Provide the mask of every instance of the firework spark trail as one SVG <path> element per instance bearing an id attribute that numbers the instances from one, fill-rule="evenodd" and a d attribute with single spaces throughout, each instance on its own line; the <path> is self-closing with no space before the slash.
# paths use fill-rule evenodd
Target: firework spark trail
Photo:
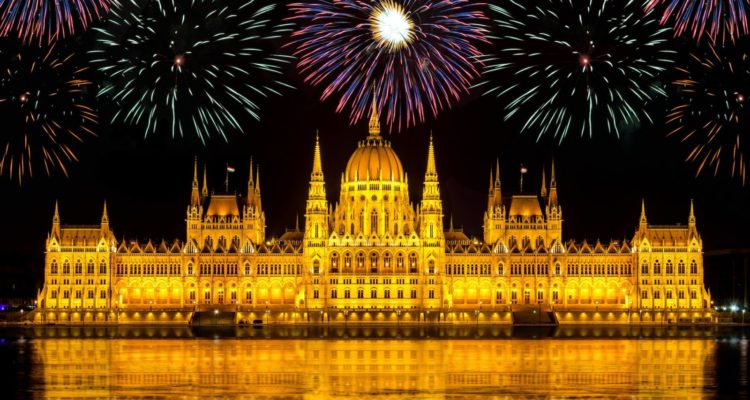
<path id="1" fill-rule="evenodd" d="M 271 18 L 276 4 L 261 0 L 194 0 L 189 2 L 178 0 L 123 0 L 120 6 L 114 7 L 101 28 L 95 28 L 98 34 L 95 48 L 89 51 L 91 62 L 107 79 L 99 92 L 99 97 L 110 99 L 117 109 L 111 122 L 143 127 L 145 137 L 160 130 L 169 131 L 174 138 L 193 133 L 202 141 L 216 134 L 227 140 L 229 131 L 243 131 L 239 114 L 244 114 L 256 120 L 260 118 L 261 101 L 272 95 L 281 95 L 280 89 L 292 87 L 281 80 L 282 67 L 294 58 L 273 52 L 272 43 L 290 31 L 290 23 L 275 24 Z"/>
<path id="2" fill-rule="evenodd" d="M 660 20 L 661 24 L 673 23 L 676 37 L 688 33 L 694 40 L 700 40 L 705 33 L 713 42 L 724 43 L 728 38 L 732 43 L 741 36 L 745 36 L 749 33 L 747 13 L 747 0 L 647 0 L 644 7 L 647 13 L 656 9 L 663 10 Z"/>
<path id="3" fill-rule="evenodd" d="M 746 108 L 747 96 L 750 91 L 750 58 L 745 50 L 747 43 L 742 46 L 732 47 L 724 47 L 711 44 L 704 50 L 696 50 L 690 53 L 689 61 L 687 65 L 676 68 L 678 76 L 672 83 L 679 93 L 665 121 L 670 130 L 666 136 L 675 137 L 690 147 L 686 161 L 697 164 L 696 176 L 709 169 L 715 175 L 725 173 L 740 180 L 744 186 L 747 182 L 747 165 L 743 154 L 748 150 L 745 138 L 750 127 Z"/>
<path id="4" fill-rule="evenodd" d="M 590 0 L 583 4 L 569 0 L 549 0 L 534 2 L 510 0 L 499 5 L 490 5 L 495 30 L 493 36 L 496 53 L 484 55 L 481 59 L 485 63 L 484 80 L 478 85 L 486 95 L 496 96 L 504 102 L 505 119 L 522 121 L 521 131 L 534 131 L 538 139 L 549 134 L 562 141 L 570 132 L 591 137 L 597 131 L 605 131 L 619 136 L 624 128 L 631 129 L 652 121 L 646 106 L 653 100 L 667 95 L 658 77 L 674 63 L 676 52 L 669 48 L 670 29 L 661 27 L 652 13 L 643 14 L 640 3 L 632 0 Z"/>
<path id="5" fill-rule="evenodd" d="M 67 164 L 78 161 L 75 148 L 89 136 L 96 136 L 94 129 L 98 122 L 97 112 L 87 101 L 86 91 L 93 83 L 86 78 L 88 69 L 73 64 L 73 53 L 59 53 L 54 45 L 46 50 L 23 48 L 18 52 L 0 52 L 2 59 L 2 71 L 0 75 L 0 115 L 3 115 L 4 134 L 0 141 L 0 176 L 5 176 L 21 185 L 24 179 L 33 177 L 35 172 L 40 169 L 50 176 L 55 169 L 68 176 Z"/>
<path id="6" fill-rule="evenodd" d="M 368 117 L 373 91 L 379 108 L 385 112 L 386 124 L 392 129 L 399 130 L 425 121 L 428 112 L 434 117 L 460 100 L 479 76 L 481 65 L 476 58 L 481 54 L 478 45 L 486 43 L 484 23 L 487 19 L 482 11 L 485 4 L 463 0 L 386 0 L 374 1 L 352 0 L 324 0 L 315 2 L 299 2 L 288 5 L 293 15 L 289 20 L 299 25 L 288 45 L 293 47 L 299 59 L 297 66 L 308 84 L 322 87 L 321 99 L 337 98 L 336 112 L 347 112 L 352 124 Z"/>
<path id="7" fill-rule="evenodd" d="M 29 43 L 33 41 L 50 43 L 55 40 L 74 35 L 78 28 L 85 30 L 92 24 L 102 18 L 109 11 L 111 0 L 0 0 L 0 36 L 16 36 L 23 41 Z"/>

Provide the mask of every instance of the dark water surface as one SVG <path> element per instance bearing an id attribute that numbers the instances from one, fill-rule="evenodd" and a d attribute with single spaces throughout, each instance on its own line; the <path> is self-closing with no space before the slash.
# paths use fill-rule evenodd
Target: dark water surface
<path id="1" fill-rule="evenodd" d="M 116 398 L 139 399 L 175 398 L 190 399 L 219 398 L 269 399 L 406 399 L 655 398 L 689 399 L 710 398 L 748 398 L 748 329 L 707 327 L 695 328 L 536 328 L 484 327 L 300 327 L 205 329 L 154 327 L 57 327 L 0 329 L 0 398 Z"/>

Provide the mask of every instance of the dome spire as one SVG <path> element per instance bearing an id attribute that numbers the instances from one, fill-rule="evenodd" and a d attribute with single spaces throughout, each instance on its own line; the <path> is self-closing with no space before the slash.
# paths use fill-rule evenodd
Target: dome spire
<path id="1" fill-rule="evenodd" d="M 377 102 L 375 94 L 375 90 L 373 90 L 373 93 L 371 109 L 371 114 L 369 122 L 369 136 L 374 137 L 380 137 L 381 130 L 378 111 L 377 106 Z"/>
<path id="2" fill-rule="evenodd" d="M 313 167 L 311 177 L 311 181 L 323 181 L 323 172 L 322 167 L 321 154 L 319 140 L 319 136 L 316 131 L 316 137 L 315 141 L 314 154 Z"/>
<path id="3" fill-rule="evenodd" d="M 432 133 L 430 133 L 428 152 L 428 157 L 427 164 L 425 181 L 437 181 L 437 175 L 435 159 L 433 140 Z"/>

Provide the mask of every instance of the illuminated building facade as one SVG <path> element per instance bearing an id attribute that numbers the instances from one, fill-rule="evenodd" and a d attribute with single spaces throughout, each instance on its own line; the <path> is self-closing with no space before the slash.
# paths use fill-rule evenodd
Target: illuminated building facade
<path id="1" fill-rule="evenodd" d="M 644 207 L 633 239 L 603 243 L 564 241 L 562 234 L 563 218 L 553 163 L 548 185 L 543 176 L 540 194 L 503 196 L 499 168 L 491 176 L 482 240 L 469 238 L 461 231 L 445 226 L 434 147 L 430 140 L 421 201 L 415 206 L 409 198 L 409 179 L 390 143 L 381 137 L 377 110 L 373 110 L 367 138 L 360 142 L 340 179 L 340 197 L 336 203 L 329 203 L 319 143 L 316 139 L 304 225 L 277 238 L 266 237 L 259 172 L 249 175 L 246 195 L 209 193 L 205 171 L 201 188 L 196 161 L 186 222 L 186 240 L 171 242 L 118 241 L 110 228 L 106 205 L 99 226 L 62 226 L 57 206 L 46 247 L 45 283 L 37 301 L 53 320 L 61 313 L 95 313 L 86 318 L 110 320 L 107 312 L 164 310 L 183 313 L 212 308 L 246 312 L 250 320 L 271 312 L 308 320 L 317 315 L 321 321 L 353 318 L 356 322 L 379 321 L 461 321 L 464 314 L 473 314 L 477 320 L 511 323 L 511 311 L 533 308 L 542 311 L 564 311 L 588 312 L 611 311 L 628 314 L 624 321 L 633 322 L 631 313 L 650 313 L 647 318 L 654 322 L 657 312 L 671 312 L 670 321 L 703 322 L 711 300 L 703 282 L 702 243 L 691 204 L 687 225 L 663 226 L 649 225 Z"/>

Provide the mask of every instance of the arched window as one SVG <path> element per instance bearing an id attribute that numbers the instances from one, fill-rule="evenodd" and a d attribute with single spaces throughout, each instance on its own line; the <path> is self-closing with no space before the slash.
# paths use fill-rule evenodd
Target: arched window
<path id="1" fill-rule="evenodd" d="M 351 223 L 350 230 L 350 234 L 353 235 L 354 233 L 355 227 L 354 223 Z"/>
<path id="2" fill-rule="evenodd" d="M 434 274 L 436 273 L 435 262 L 434 260 L 429 260 L 427 273 L 430 274 Z"/>
<path id="3" fill-rule="evenodd" d="M 543 246 L 544 242 L 543 238 L 540 236 L 539 235 L 536 239 L 535 247 L 538 248 Z"/>
<path id="4" fill-rule="evenodd" d="M 361 210 L 359 214 L 359 226 L 360 232 L 363 232 L 364 230 L 364 210 Z"/>
<path id="5" fill-rule="evenodd" d="M 666 274 L 673 274 L 673 267 L 672 262 L 671 260 L 667 260 L 666 265 Z"/>
<path id="6" fill-rule="evenodd" d="M 222 248 L 226 248 L 226 237 L 222 236 L 221 235 L 218 241 L 218 246 L 220 246 Z"/>
<path id="7" fill-rule="evenodd" d="M 63 274 L 69 274 L 70 272 L 70 264 L 68 260 L 65 260 L 63 263 Z"/>
<path id="8" fill-rule="evenodd" d="M 641 273 L 644 274 L 648 274 L 648 266 L 647 261 L 644 260 L 642 266 Z"/>
<path id="9" fill-rule="evenodd" d="M 244 274 L 246 275 L 250 275 L 251 273 L 251 269 L 250 264 L 249 262 L 245 262 L 244 267 Z"/>
<path id="10" fill-rule="evenodd" d="M 370 264 L 371 272 L 377 272 L 378 256 L 378 255 L 376 252 L 372 252 L 370 255 Z"/>
<path id="11" fill-rule="evenodd" d="M 107 272 L 107 266 L 106 261 L 102 260 L 100 263 L 99 272 L 101 274 L 106 274 Z"/>
<path id="12" fill-rule="evenodd" d="M 561 267 L 559 263 L 556 263 L 555 265 L 554 274 L 556 275 L 560 275 L 561 273 Z"/>
<path id="13" fill-rule="evenodd" d="M 370 218 L 370 232 L 374 234 L 377 234 L 378 230 L 377 221 L 377 213 L 374 209 L 371 213 Z"/>
<path id="14" fill-rule="evenodd" d="M 90 259 L 87 264 L 87 274 L 94 274 L 94 270 L 95 266 L 94 265 L 94 261 Z"/>
<path id="15" fill-rule="evenodd" d="M 504 275 L 504 264 L 501 262 L 498 266 L 498 270 L 497 270 L 498 275 Z"/>
<path id="16" fill-rule="evenodd" d="M 510 236 L 508 240 L 508 246 L 509 248 L 513 248 L 516 244 L 517 241 L 515 236 Z"/>
<path id="17" fill-rule="evenodd" d="M 654 264 L 653 271 L 654 269 L 654 274 L 660 274 L 661 272 L 660 264 L 658 260 L 656 260 L 655 262 L 654 260 Z"/>
<path id="18" fill-rule="evenodd" d="M 339 257 L 338 253 L 333 253 L 331 256 L 331 271 L 334 272 L 338 272 L 339 262 Z"/>
<path id="19" fill-rule="evenodd" d="M 75 266 L 75 274 L 81 274 L 82 272 L 82 262 L 79 260 L 77 260 Z"/>
<path id="20" fill-rule="evenodd" d="M 313 261 L 313 265 L 312 272 L 314 274 L 319 274 L 320 272 L 320 261 L 316 259 L 316 260 Z"/>
<path id="21" fill-rule="evenodd" d="M 698 268 L 697 264 L 695 260 L 693 260 L 691 261 L 690 272 L 692 274 L 697 274 L 698 272 Z"/>
<path id="22" fill-rule="evenodd" d="M 50 273 L 53 274 L 57 274 L 58 272 L 58 265 L 56 260 L 54 260 L 51 262 L 50 269 Z"/>
<path id="23" fill-rule="evenodd" d="M 398 236 L 399 232 L 398 227 L 398 223 L 394 223 L 394 228 L 393 233 L 394 231 L 394 236 Z"/>
<path id="24" fill-rule="evenodd" d="M 389 212 L 386 210 L 384 213 L 384 231 L 387 232 L 389 231 L 390 223 Z"/>
<path id="25" fill-rule="evenodd" d="M 417 257 L 416 253 L 410 253 L 409 256 L 409 264 L 410 272 L 417 272 Z"/>
<path id="26" fill-rule="evenodd" d="M 384 267 L 387 269 L 391 267 L 391 254 L 387 252 L 386 252 L 383 257 L 384 259 Z"/>
<path id="27" fill-rule="evenodd" d="M 530 239 L 528 236 L 524 236 L 522 240 L 522 246 L 521 244 L 522 249 L 524 249 L 528 246 L 530 245 Z"/>
<path id="28" fill-rule="evenodd" d="M 686 270 L 685 269 L 685 265 L 683 260 L 680 260 L 678 264 L 678 274 L 685 274 Z"/>
<path id="29" fill-rule="evenodd" d="M 404 263 L 404 258 L 402 253 L 398 253 L 396 259 L 396 265 L 399 271 L 403 271 Z"/>
<path id="30" fill-rule="evenodd" d="M 188 263 L 187 268 L 187 273 L 188 275 L 192 275 L 193 273 L 193 265 L 192 263 Z"/>
<path id="31" fill-rule="evenodd" d="M 240 246 L 240 240 L 238 236 L 233 236 L 232 241 L 232 247 L 237 248 L 241 247 Z"/>
<path id="32" fill-rule="evenodd" d="M 365 257 L 364 253 L 361 252 L 357 254 L 357 262 L 356 267 L 359 268 L 364 268 L 364 263 Z"/>
<path id="33" fill-rule="evenodd" d="M 344 256 L 344 267 L 345 271 L 350 271 L 352 264 L 352 258 L 351 254 L 347 252 Z"/>

